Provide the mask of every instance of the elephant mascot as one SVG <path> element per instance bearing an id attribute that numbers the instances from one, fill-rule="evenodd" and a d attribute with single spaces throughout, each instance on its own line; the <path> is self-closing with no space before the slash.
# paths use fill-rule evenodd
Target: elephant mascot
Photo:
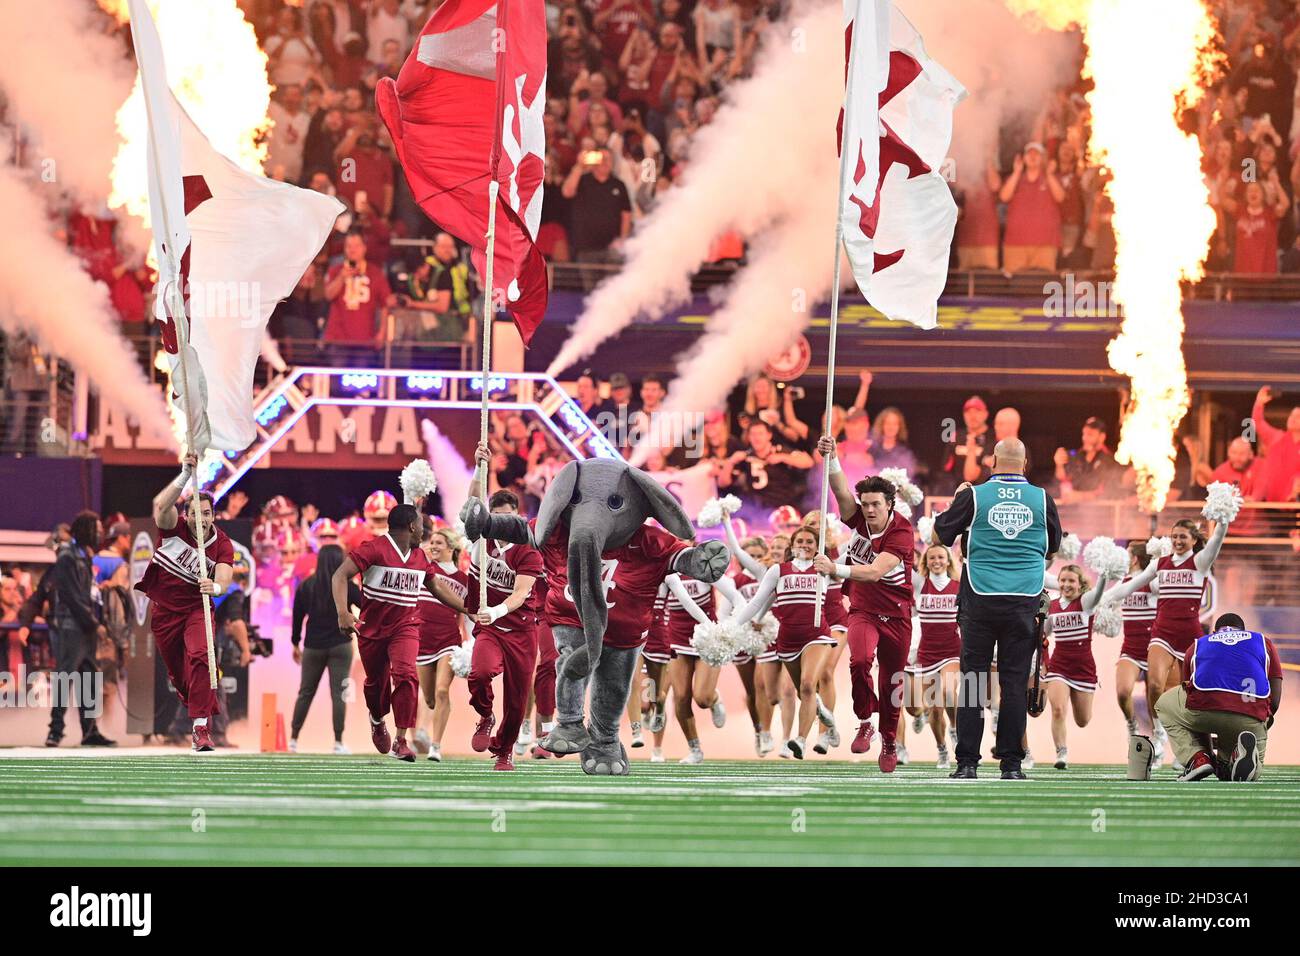
<path id="1" fill-rule="evenodd" d="M 730 560 L 724 543 L 711 541 L 691 547 L 695 528 L 677 500 L 650 476 L 620 460 L 592 459 L 568 463 L 551 483 L 533 523 L 517 515 L 490 514 L 479 499 L 471 498 L 460 512 L 467 536 L 472 542 L 485 535 L 494 540 L 532 545 L 542 551 L 547 578 L 546 614 L 557 644 L 557 726 L 539 744 L 555 754 L 580 753 L 582 769 L 588 774 L 627 775 L 630 761 L 617 736 L 660 583 L 671 572 L 713 584 L 723 576 Z M 584 727 L 584 705 L 590 683 L 590 721 Z M 666 531 L 645 524 L 653 517 Z"/>

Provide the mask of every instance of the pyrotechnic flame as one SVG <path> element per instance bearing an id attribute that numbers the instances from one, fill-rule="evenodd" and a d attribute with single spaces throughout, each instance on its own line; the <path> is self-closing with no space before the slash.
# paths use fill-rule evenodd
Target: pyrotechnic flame
<path id="1" fill-rule="evenodd" d="M 1123 328 L 1107 349 L 1112 369 L 1131 378 L 1131 401 L 1124 417 L 1116 459 L 1136 468 L 1141 506 L 1151 512 L 1162 509 L 1174 474 L 1174 433 L 1190 402 L 1182 351 L 1181 281 L 1200 279 L 1216 222 L 1200 167 L 1201 149 L 1195 137 L 1178 129 L 1178 112 L 1199 102 L 1218 65 L 1212 48 L 1217 26 L 1202 0 L 1165 0 L 1159 3 L 1124 0 L 1006 0 L 1013 12 L 1035 14 L 1053 29 L 1081 26 L 1087 51 L 1084 73 L 1095 83 L 1087 97 L 1092 113 L 1090 157 L 1111 172 L 1105 191 L 1114 204 L 1113 225 L 1117 243 L 1115 297 L 1124 309 Z"/>
<path id="2" fill-rule="evenodd" d="M 147 0 L 156 20 L 166 59 L 169 85 L 188 113 L 217 150 L 245 169 L 260 174 L 266 157 L 266 146 L 259 142 L 270 124 L 267 115 L 272 87 L 267 76 L 267 55 L 259 49 L 253 28 L 234 0 Z M 146 115 L 138 76 L 133 92 L 116 115 L 123 142 L 114 161 L 109 207 L 125 209 L 149 224 L 146 149 Z M 99 0 L 100 6 L 123 22 L 128 20 L 126 0 Z"/>

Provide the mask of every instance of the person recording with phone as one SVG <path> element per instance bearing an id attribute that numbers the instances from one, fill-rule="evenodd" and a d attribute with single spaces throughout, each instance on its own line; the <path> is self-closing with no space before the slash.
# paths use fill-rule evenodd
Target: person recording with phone
<path id="1" fill-rule="evenodd" d="M 324 341 L 332 363 L 343 366 L 368 364 L 374 361 L 374 351 L 383 347 L 385 332 L 383 317 L 385 308 L 395 306 L 396 300 L 381 265 L 367 260 L 367 244 L 360 231 L 352 230 L 344 240 L 344 260 L 331 267 L 326 277 L 325 294 L 331 305 L 324 333 Z"/>
<path id="2" fill-rule="evenodd" d="M 626 185 L 613 175 L 611 155 L 607 149 L 590 149 L 582 151 L 560 189 L 563 197 L 571 201 L 570 239 L 576 260 L 581 264 L 584 287 L 590 289 L 609 272 L 600 266 L 612 265 L 620 261 L 622 244 L 630 232 L 632 219 L 631 204 Z"/>

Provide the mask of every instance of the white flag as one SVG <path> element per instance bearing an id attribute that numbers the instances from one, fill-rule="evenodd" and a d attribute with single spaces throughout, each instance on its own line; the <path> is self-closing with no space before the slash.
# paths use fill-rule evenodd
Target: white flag
<path id="1" fill-rule="evenodd" d="M 945 285 L 957 208 L 941 171 L 951 138 L 953 108 L 967 94 L 963 86 L 926 53 L 921 36 L 889 0 L 844 0 L 845 26 L 850 36 L 841 143 L 845 186 L 840 208 L 844 247 L 860 289 L 871 305 L 888 317 L 932 329 L 937 323 L 937 300 Z"/>
<path id="2" fill-rule="evenodd" d="M 289 295 L 323 244 L 344 205 L 332 197 L 246 172 L 214 149 L 169 90 L 160 39 L 145 0 L 130 0 L 131 27 L 149 119 L 149 187 L 150 209 L 159 274 L 155 317 L 163 326 L 163 339 L 172 371 L 173 385 L 180 395 L 180 406 L 193 423 L 195 452 L 208 447 L 224 451 L 244 450 L 256 437 L 252 406 L 254 373 L 269 317 L 277 302 Z"/>

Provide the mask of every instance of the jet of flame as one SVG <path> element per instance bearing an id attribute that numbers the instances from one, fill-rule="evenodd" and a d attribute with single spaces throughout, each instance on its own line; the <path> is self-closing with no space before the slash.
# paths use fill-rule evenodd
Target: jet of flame
<path id="1" fill-rule="evenodd" d="M 1190 403 L 1181 345 L 1184 333 L 1180 281 L 1200 279 L 1216 222 L 1200 167 L 1201 149 L 1194 136 L 1178 128 L 1178 112 L 1199 102 L 1220 65 L 1212 47 L 1218 29 L 1203 0 L 1164 0 L 1158 4 L 1125 0 L 1006 0 L 1013 12 L 1035 15 L 1052 29 L 1080 26 L 1087 51 L 1084 72 L 1095 84 L 1087 96 L 1092 115 L 1090 157 L 1111 173 L 1105 189 L 1114 206 L 1113 225 L 1117 243 L 1115 297 L 1125 310 L 1121 331 L 1107 348 L 1112 369 L 1131 378 L 1131 398 L 1123 420 L 1116 460 L 1136 467 L 1140 505 L 1152 514 L 1163 508 L 1174 473 L 1174 434 Z"/>
<path id="2" fill-rule="evenodd" d="M 166 56 L 168 82 L 178 99 L 217 150 L 245 169 L 261 174 L 267 151 L 262 139 L 270 125 L 267 114 L 272 88 L 267 75 L 267 55 L 259 48 L 253 28 L 234 0 L 147 0 L 156 21 Z M 123 143 L 114 160 L 109 207 L 125 210 L 149 224 L 146 150 L 148 125 L 138 76 L 133 91 L 116 116 Z M 122 22 L 129 20 L 126 0 L 97 0 L 102 8 Z"/>

